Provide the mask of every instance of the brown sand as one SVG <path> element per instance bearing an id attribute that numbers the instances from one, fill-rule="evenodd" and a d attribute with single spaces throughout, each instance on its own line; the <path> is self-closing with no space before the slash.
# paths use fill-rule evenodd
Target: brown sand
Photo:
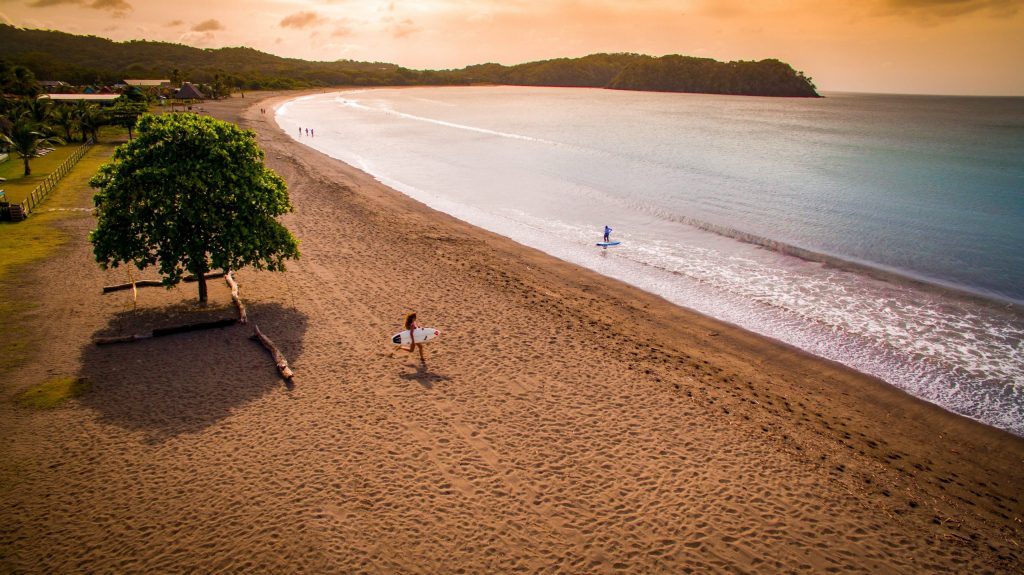
<path id="1" fill-rule="evenodd" d="M 296 211 L 283 219 L 300 239 L 303 256 L 282 275 L 244 270 L 237 275 L 252 315 L 286 355 L 297 373 L 292 387 L 279 380 L 267 354 L 242 326 L 105 347 L 90 345 L 91 338 L 231 312 L 225 286 L 213 282 L 214 311 L 193 311 L 194 286 L 141 290 L 138 310 L 132 312 L 130 292 L 100 296 L 100 286 L 127 280 L 124 271 L 101 272 L 92 261 L 85 235 L 94 223 L 88 214 L 62 222 L 74 238 L 58 256 L 25 274 L 17 289 L 42 299 L 27 321 L 47 342 L 35 361 L 6 377 L 0 418 L 0 572 L 67 573 L 259 572 L 264 573 L 971 573 L 1024 571 L 1024 440 L 920 403 L 878 381 L 718 322 L 437 213 L 375 182 L 364 174 L 292 142 L 258 109 L 275 103 L 250 96 L 206 106 L 212 114 L 257 129 L 269 165 L 287 179 Z M 12 395 L 57 374 L 88 377 L 92 390 L 60 409 L 38 412 L 14 406 Z M 410 309 L 444 334 L 427 348 L 427 367 L 385 343 Z"/>

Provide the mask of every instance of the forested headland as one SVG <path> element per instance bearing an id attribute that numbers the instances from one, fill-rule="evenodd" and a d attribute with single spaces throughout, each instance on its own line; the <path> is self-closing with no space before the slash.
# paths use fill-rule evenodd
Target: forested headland
<path id="1" fill-rule="evenodd" d="M 338 86 L 380 86 L 492 84 L 606 88 L 632 90 L 798 97 L 818 97 L 811 79 L 780 60 L 721 62 L 712 59 L 675 55 L 658 57 L 636 54 L 596 54 L 578 58 L 562 58 L 508 66 L 490 63 L 453 70 L 415 70 L 388 63 L 341 60 L 326 62 L 284 58 L 243 47 L 202 49 L 171 43 L 140 40 L 119 42 L 93 36 L 80 36 L 56 31 L 23 29 L 0 24 L 0 58 L 31 71 L 37 80 L 60 80 L 76 86 L 115 84 L 127 78 L 140 79 L 177 78 L 208 85 L 218 80 L 240 89 L 289 89 Z"/>

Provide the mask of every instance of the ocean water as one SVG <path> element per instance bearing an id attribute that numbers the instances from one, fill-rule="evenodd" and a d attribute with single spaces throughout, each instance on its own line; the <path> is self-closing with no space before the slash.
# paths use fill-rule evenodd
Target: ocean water
<path id="1" fill-rule="evenodd" d="M 1024 98 L 992 98 L 829 94 L 823 99 L 786 99 L 527 87 L 442 87 L 362 90 L 319 94 L 292 100 L 277 109 L 276 122 L 300 142 L 368 172 L 386 184 L 440 210 L 543 251 L 645 289 L 674 302 L 879 377 L 916 396 L 985 423 L 1024 435 Z M 623 245 L 605 251 L 595 246 L 606 223 Z"/>

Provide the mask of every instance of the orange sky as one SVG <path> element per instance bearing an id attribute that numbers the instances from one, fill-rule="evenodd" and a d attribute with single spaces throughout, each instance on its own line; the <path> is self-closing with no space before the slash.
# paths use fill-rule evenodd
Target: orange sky
<path id="1" fill-rule="evenodd" d="M 277 55 L 315 60 L 351 59 L 389 62 L 412 68 L 459 68 L 474 63 L 495 62 L 506 64 L 600 52 L 633 52 L 657 55 L 673 53 L 710 57 L 721 60 L 779 58 L 812 77 L 820 90 L 902 93 L 1024 95 L 1024 0 L 464 0 L 0 0 L 0 20 L 20 27 L 53 29 L 120 40 L 143 39 L 177 42 L 199 47 L 248 46 Z"/>

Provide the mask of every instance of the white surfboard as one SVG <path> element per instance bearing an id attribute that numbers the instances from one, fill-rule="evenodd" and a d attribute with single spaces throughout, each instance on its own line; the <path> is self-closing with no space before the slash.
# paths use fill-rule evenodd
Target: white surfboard
<path id="1" fill-rule="evenodd" d="M 418 328 L 413 330 L 415 338 L 415 343 L 426 343 L 440 336 L 439 330 L 432 328 Z M 393 344 L 406 346 L 410 345 L 410 330 L 405 330 L 392 336 L 391 341 Z"/>

